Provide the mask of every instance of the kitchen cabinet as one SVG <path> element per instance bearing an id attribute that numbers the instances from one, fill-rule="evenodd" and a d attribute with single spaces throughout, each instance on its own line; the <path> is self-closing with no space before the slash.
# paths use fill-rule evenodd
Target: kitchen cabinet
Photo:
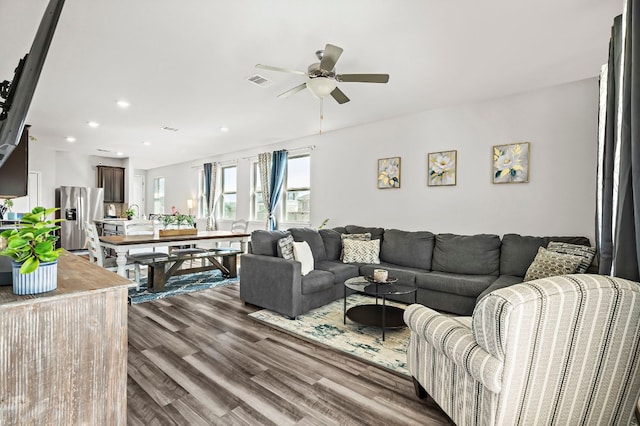
<path id="1" fill-rule="evenodd" d="M 124 173 L 125 169 L 120 167 L 104 166 L 98 166 L 98 181 L 97 186 L 104 189 L 104 202 L 124 203 Z"/>
<path id="2" fill-rule="evenodd" d="M 28 150 L 29 146 L 29 125 L 25 125 L 22 135 L 18 144 L 0 169 L 0 198 L 10 198 L 26 196 L 28 188 L 28 164 L 29 154 Z"/>

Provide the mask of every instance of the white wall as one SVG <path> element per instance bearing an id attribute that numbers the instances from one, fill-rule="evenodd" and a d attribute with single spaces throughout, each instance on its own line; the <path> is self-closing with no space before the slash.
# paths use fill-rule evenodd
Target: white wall
<path id="1" fill-rule="evenodd" d="M 515 232 L 529 235 L 576 234 L 594 237 L 597 116 L 597 79 L 582 81 L 490 101 L 435 110 L 258 148 L 147 171 L 147 211 L 152 212 L 152 185 L 154 177 L 164 176 L 166 181 L 166 212 L 174 204 L 182 213 L 187 211 L 187 198 L 197 199 L 197 175 L 205 161 L 219 161 L 238 166 L 238 217 L 249 217 L 252 163 L 258 152 L 316 146 L 312 154 L 312 225 L 317 226 L 326 218 L 330 219 L 328 226 L 356 224 L 413 230 L 419 229 L 466 234 Z M 42 172 L 41 204 L 47 206 L 54 206 L 54 189 L 62 185 L 96 186 L 96 164 L 124 166 L 123 160 L 50 150 L 41 141 L 30 144 L 30 171 Z M 531 142 L 531 174 L 529 184 L 491 184 L 491 146 L 519 141 Z M 458 150 L 458 185 L 453 187 L 428 187 L 426 183 L 427 153 L 454 149 Z M 402 156 L 402 183 L 400 189 L 376 189 L 377 158 Z M 251 229 L 264 227 L 262 222 L 254 222 Z"/>
<path id="2" fill-rule="evenodd" d="M 41 181 L 40 182 L 40 205 L 46 207 L 51 207 L 55 206 L 55 195 L 57 168 L 55 160 L 56 152 L 39 141 L 35 142 L 31 141 L 29 147 L 29 172 L 40 172 Z"/>
<path id="3" fill-rule="evenodd" d="M 595 78 L 491 101 L 427 111 L 417 114 L 336 131 L 283 143 L 151 170 L 147 174 L 147 210 L 152 211 L 152 185 L 154 177 L 165 176 L 167 212 L 173 204 L 182 212 L 187 212 L 186 199 L 197 197 L 197 173 L 203 162 L 238 160 L 238 217 L 249 217 L 252 160 L 244 158 L 275 149 L 317 146 L 311 155 L 312 169 L 312 225 L 317 226 L 326 218 L 330 218 L 329 227 L 350 224 L 410 230 L 429 230 L 436 233 L 449 232 L 462 234 L 511 232 L 533 235 L 583 235 L 594 238 L 598 86 Z M 491 183 L 492 145 L 531 141 L 530 183 L 496 185 Z M 454 149 L 458 151 L 458 185 L 451 187 L 427 187 L 427 153 Z M 376 189 L 377 158 L 402 156 L 401 189 Z M 263 223 L 253 223 L 251 228 L 261 228 Z"/>
<path id="4" fill-rule="evenodd" d="M 593 240 L 594 232 L 598 87 L 596 78 L 487 102 L 430 111 L 333 133 L 312 140 L 318 147 L 313 154 L 312 222 L 319 224 L 324 217 L 331 218 L 331 225 L 354 223 L 412 230 L 422 229 L 437 232 L 450 232 L 463 234 L 512 232 L 533 235 L 586 235 Z M 492 146 L 515 142 L 531 142 L 530 182 L 521 184 L 493 184 L 491 178 Z M 455 187 L 427 187 L 427 152 L 458 150 L 458 179 Z M 394 156 L 402 156 L 402 172 L 401 189 L 376 189 L 376 159 Z"/>

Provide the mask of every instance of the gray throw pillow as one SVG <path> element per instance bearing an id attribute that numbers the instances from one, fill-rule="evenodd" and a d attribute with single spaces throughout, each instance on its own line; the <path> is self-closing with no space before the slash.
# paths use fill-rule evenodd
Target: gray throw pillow
<path id="1" fill-rule="evenodd" d="M 294 260 L 294 241 L 293 236 L 289 235 L 285 237 L 278 240 L 278 256 L 283 258 L 287 260 Z"/>

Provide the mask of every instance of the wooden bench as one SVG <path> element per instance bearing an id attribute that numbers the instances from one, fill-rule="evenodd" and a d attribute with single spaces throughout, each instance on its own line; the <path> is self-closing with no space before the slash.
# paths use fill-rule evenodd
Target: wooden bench
<path id="1" fill-rule="evenodd" d="M 154 292 L 162 291 L 168 279 L 172 276 L 188 274 L 212 270 L 220 270 L 224 278 L 233 278 L 237 277 L 237 256 L 243 252 L 241 250 L 230 248 L 214 248 L 198 251 L 171 254 L 159 253 L 157 257 L 151 257 L 144 259 L 136 260 L 137 263 L 148 267 L 147 287 L 149 291 Z M 185 268 L 181 268 L 185 261 L 192 261 L 200 258 L 203 262 L 203 266 Z M 206 260 L 210 263 L 208 265 L 204 264 Z"/>

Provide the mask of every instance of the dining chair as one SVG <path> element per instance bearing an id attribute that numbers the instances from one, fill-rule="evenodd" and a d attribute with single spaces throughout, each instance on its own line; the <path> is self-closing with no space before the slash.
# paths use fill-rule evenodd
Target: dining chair
<path id="1" fill-rule="evenodd" d="M 153 236 L 155 231 L 153 222 L 149 221 L 150 222 L 124 222 L 124 236 L 141 235 L 149 235 Z M 157 258 L 168 257 L 168 253 L 157 252 L 154 247 L 152 251 L 145 251 L 142 249 L 131 249 L 127 255 L 127 259 L 130 259 L 135 262 L 136 261 L 152 258 Z M 140 264 L 136 262 L 134 270 L 135 274 L 135 281 L 139 284 L 141 275 Z"/>
<path id="2" fill-rule="evenodd" d="M 231 225 L 231 229 L 230 229 L 232 233 L 246 233 L 248 228 L 248 220 L 244 219 L 237 219 L 233 221 Z M 229 247 L 232 247 L 235 243 L 241 244 L 238 242 L 229 242 Z"/>
<path id="3" fill-rule="evenodd" d="M 237 219 L 232 222 L 231 227 L 231 232 L 236 233 L 246 233 L 246 232 L 248 228 L 248 221 L 245 219 Z"/>
<path id="4" fill-rule="evenodd" d="M 99 266 L 116 273 L 117 269 L 116 257 L 111 257 L 105 258 L 103 249 L 100 243 L 98 231 L 94 223 L 86 221 L 85 224 L 86 245 L 91 263 L 95 263 Z M 136 267 L 133 260 L 127 259 L 127 264 L 124 266 L 127 273 Z"/>

